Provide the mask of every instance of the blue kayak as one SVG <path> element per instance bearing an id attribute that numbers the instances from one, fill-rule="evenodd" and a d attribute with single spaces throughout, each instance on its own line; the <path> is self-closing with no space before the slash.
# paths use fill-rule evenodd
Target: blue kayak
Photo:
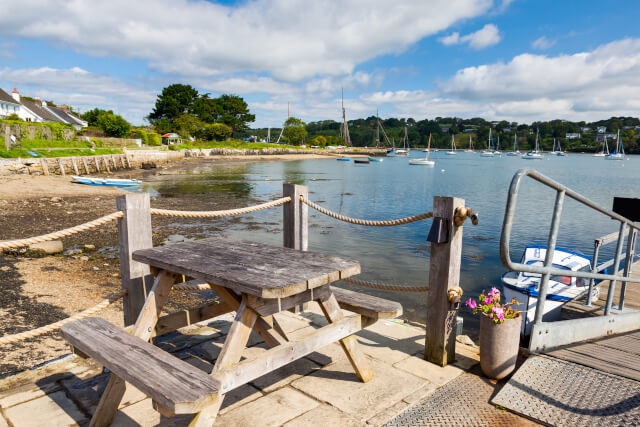
<path id="1" fill-rule="evenodd" d="M 92 178 L 77 176 L 72 176 L 74 182 L 83 184 L 87 185 L 106 186 L 127 187 L 138 186 L 142 183 L 138 180 L 132 179 L 123 179 L 101 178 Z"/>
<path id="2" fill-rule="evenodd" d="M 351 159 L 347 157 L 345 158 L 338 158 L 335 160 L 342 161 L 350 161 Z"/>

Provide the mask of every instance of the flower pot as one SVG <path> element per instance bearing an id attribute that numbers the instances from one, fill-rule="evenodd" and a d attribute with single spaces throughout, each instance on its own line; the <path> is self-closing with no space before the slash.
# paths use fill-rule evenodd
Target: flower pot
<path id="1" fill-rule="evenodd" d="M 481 315 L 480 326 L 480 362 L 481 368 L 485 376 L 498 380 L 502 379 L 511 373 L 515 367 L 518 354 L 522 316 L 511 319 L 506 319 L 501 323 L 493 323 L 492 319 L 485 315 Z"/>

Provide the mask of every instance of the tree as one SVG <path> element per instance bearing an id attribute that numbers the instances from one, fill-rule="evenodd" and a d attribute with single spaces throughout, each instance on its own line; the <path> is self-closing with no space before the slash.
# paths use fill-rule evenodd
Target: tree
<path id="1" fill-rule="evenodd" d="M 173 121 L 174 128 L 180 135 L 185 136 L 195 136 L 199 131 L 205 127 L 205 123 L 198 118 L 194 115 L 190 114 L 183 114 Z"/>
<path id="2" fill-rule="evenodd" d="M 243 132 L 249 129 L 247 124 L 255 121 L 255 114 L 250 114 L 248 106 L 244 99 L 235 95 L 225 94 L 214 100 L 217 105 L 215 110 L 217 114 L 216 121 L 223 123 L 232 128 L 234 132 Z"/>
<path id="3" fill-rule="evenodd" d="M 200 130 L 197 136 L 202 139 L 210 141 L 215 140 L 224 140 L 230 137 L 232 133 L 232 129 L 228 126 L 222 123 L 215 123 L 211 124 L 205 124 L 204 128 Z"/>
<path id="4" fill-rule="evenodd" d="M 113 113 L 109 112 L 103 112 L 98 116 L 97 123 L 98 127 L 100 127 L 107 136 L 114 137 L 123 137 L 127 135 L 131 127 L 131 125 L 122 117 Z"/>
<path id="5" fill-rule="evenodd" d="M 155 107 L 148 117 L 149 121 L 154 124 L 156 120 L 166 119 L 172 122 L 181 115 L 193 113 L 194 105 L 200 95 L 196 89 L 189 85 L 179 84 L 174 84 L 165 87 L 157 98 Z"/>
<path id="6" fill-rule="evenodd" d="M 113 114 L 113 110 L 105 110 L 97 108 L 88 111 L 81 115 L 82 118 L 86 121 L 87 121 L 89 126 L 98 126 L 98 120 L 99 116 L 106 113 Z"/>
<path id="7" fill-rule="evenodd" d="M 294 117 L 290 117 L 284 123 L 284 127 L 283 136 L 290 144 L 301 145 L 303 140 L 307 135 L 306 124 L 300 119 Z"/>

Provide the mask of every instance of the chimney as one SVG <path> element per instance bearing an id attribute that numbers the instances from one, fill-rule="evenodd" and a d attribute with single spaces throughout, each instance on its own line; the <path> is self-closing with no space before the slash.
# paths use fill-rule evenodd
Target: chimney
<path id="1" fill-rule="evenodd" d="M 42 106 L 42 102 L 40 100 L 39 96 L 35 96 L 34 100 L 36 105 L 41 106 Z"/>
<path id="2" fill-rule="evenodd" d="M 12 93 L 12 96 L 15 101 L 19 103 L 20 103 L 20 96 L 16 88 L 15 87 Z"/>

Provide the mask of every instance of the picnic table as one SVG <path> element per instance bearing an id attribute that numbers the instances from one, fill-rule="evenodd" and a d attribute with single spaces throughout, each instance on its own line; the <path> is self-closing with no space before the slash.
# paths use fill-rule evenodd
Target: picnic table
<path id="1" fill-rule="evenodd" d="M 63 334 L 78 353 L 95 359 L 111 371 L 112 375 L 91 421 L 91 425 L 108 425 L 115 414 L 128 382 L 152 398 L 155 409 L 166 416 L 184 413 L 195 413 L 191 425 L 208 426 L 213 424 L 226 393 L 334 342 L 339 341 L 358 377 L 365 383 L 373 377 L 373 373 L 353 334 L 379 319 L 397 317 L 403 311 L 399 303 L 331 286 L 332 282 L 360 273 L 360 262 L 339 257 L 220 237 L 135 251 L 133 260 L 149 264 L 156 279 L 134 326 L 125 331 L 100 318 L 88 318 L 67 324 L 62 328 Z M 158 323 L 159 315 L 168 298 L 171 288 L 182 275 L 207 282 L 222 300 L 227 311 L 235 311 L 235 317 L 210 375 L 148 343 Z M 329 323 L 301 339 L 291 342 L 273 315 L 311 301 L 318 302 Z M 240 361 L 252 330 L 258 333 L 271 348 L 255 359 Z M 355 315 L 345 316 L 341 308 L 353 311 Z"/>

